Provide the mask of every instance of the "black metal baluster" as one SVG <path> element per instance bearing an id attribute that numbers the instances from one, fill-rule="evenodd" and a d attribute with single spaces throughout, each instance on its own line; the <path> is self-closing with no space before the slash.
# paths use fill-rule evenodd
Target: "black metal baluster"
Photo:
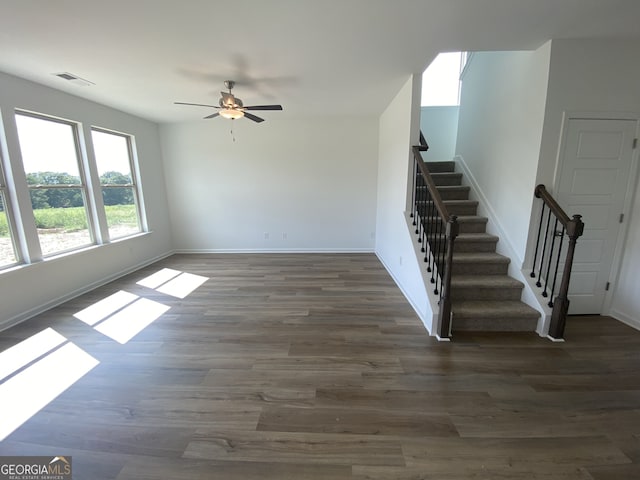
<path id="1" fill-rule="evenodd" d="M 530 278 L 535 278 L 535 266 L 536 264 L 539 247 L 543 221 L 545 208 L 545 204 L 543 203 L 541 212 L 540 217 L 540 221 L 538 229 L 538 233 L 537 238 L 535 250 L 534 257 L 532 265 L 532 270 L 530 274 Z"/>
<path id="2" fill-rule="evenodd" d="M 414 213 L 416 208 L 416 194 L 417 186 L 418 166 L 417 161 L 414 156 L 413 163 L 414 167 L 413 171 L 414 173 L 412 181 L 413 185 L 412 194 L 412 198 L 411 202 L 412 208 L 410 215 L 411 218 L 413 218 L 413 225 L 416 225 L 416 221 Z"/>
<path id="3" fill-rule="evenodd" d="M 435 244 L 434 240 L 437 232 L 439 219 L 438 213 L 435 207 L 435 203 L 432 197 L 430 197 L 429 210 L 429 217 L 433 223 L 431 229 L 429 244 L 430 249 L 429 262 L 427 271 L 432 273 L 431 283 L 434 283 L 434 279 L 433 276 L 435 271 L 434 264 Z"/>
<path id="4" fill-rule="evenodd" d="M 550 279 L 549 276 L 551 264 L 553 259 L 553 255 L 555 243 L 556 233 L 558 223 L 558 219 L 555 218 L 554 228 L 553 228 L 551 248 L 547 265 L 547 269 L 545 277 L 545 285 L 542 294 L 543 297 L 547 297 L 548 293 L 547 292 L 547 288 Z"/>
<path id="5" fill-rule="evenodd" d="M 422 181 L 422 174 L 420 174 L 417 178 L 416 204 L 417 216 L 420 217 L 421 215 L 421 210 L 420 212 L 421 207 L 422 197 L 422 189 L 420 188 Z M 414 233 L 419 234 L 419 228 L 417 224 L 417 219 L 414 219 L 414 225 L 416 225 L 416 229 Z"/>
<path id="6" fill-rule="evenodd" d="M 439 295 L 438 282 L 439 278 L 441 275 L 440 266 L 436 263 L 439 256 L 440 244 L 440 240 L 442 233 L 442 224 L 441 220 L 438 224 L 437 235 L 434 241 L 435 247 L 433 254 L 434 260 L 434 266 L 433 270 L 439 269 L 438 270 L 435 280 L 432 272 L 432 283 L 435 283 L 434 295 Z"/>
<path id="7" fill-rule="evenodd" d="M 537 287 L 542 287 L 541 278 L 541 273 L 543 265 L 549 231 L 549 227 L 551 218 L 551 210 L 549 210 L 547 217 L 547 224 L 544 239 L 543 245 L 543 249 L 541 255 L 538 273 L 538 278 L 536 284 Z"/>
<path id="8" fill-rule="evenodd" d="M 429 264 L 429 256 L 432 252 L 431 243 L 430 239 L 433 234 L 433 215 L 431 207 L 427 209 L 425 205 L 426 222 L 427 240 L 428 247 L 425 252 L 424 258 L 424 262 L 428 264 L 427 269 L 428 272 L 431 272 L 431 268 Z M 428 198 L 427 202 L 433 202 L 430 192 L 428 190 Z"/>
<path id="9" fill-rule="evenodd" d="M 446 227 L 441 234 L 441 246 L 439 254 L 438 269 L 440 284 L 440 298 L 442 298 L 443 290 L 444 271 L 445 265 L 445 259 L 447 244 Z"/>
<path id="10" fill-rule="evenodd" d="M 558 253 L 556 258 L 556 262 L 554 275 L 553 282 L 550 294 L 550 299 L 548 303 L 548 307 L 553 307 L 553 295 L 555 291 L 560 260 L 562 252 L 562 247 L 565 234 L 565 228 L 563 225 L 562 231 L 558 234 L 560 237 L 560 241 Z"/>

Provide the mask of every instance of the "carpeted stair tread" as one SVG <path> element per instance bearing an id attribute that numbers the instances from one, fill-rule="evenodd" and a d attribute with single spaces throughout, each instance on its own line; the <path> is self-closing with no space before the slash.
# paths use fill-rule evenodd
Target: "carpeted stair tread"
<path id="1" fill-rule="evenodd" d="M 498 263 L 509 265 L 510 259 L 507 257 L 494 252 L 454 252 L 453 256 L 454 260 L 454 263 L 485 263 L 489 264 Z"/>
<path id="2" fill-rule="evenodd" d="M 516 315 L 528 317 L 536 319 L 540 317 L 540 313 L 528 305 L 520 301 L 508 301 L 502 300 L 498 301 L 480 300 L 464 301 L 454 302 L 453 306 L 454 314 L 457 318 L 465 317 L 478 318 L 490 318 L 507 315 L 512 316 Z"/>
<path id="3" fill-rule="evenodd" d="M 506 275 L 456 275 L 452 277 L 451 282 L 452 288 L 476 288 L 480 289 L 495 288 L 523 288 L 523 283 L 513 278 Z"/>
<path id="4" fill-rule="evenodd" d="M 482 232 L 476 233 L 460 233 L 456 239 L 454 245 L 454 256 L 456 252 L 494 252 L 499 238 L 494 235 Z"/>
<path id="5" fill-rule="evenodd" d="M 538 311 L 520 301 L 505 301 L 475 300 L 454 302 L 452 308 L 453 314 L 452 331 L 473 331 L 512 332 L 516 331 L 525 332 L 535 331 L 540 315 Z"/>
<path id="6" fill-rule="evenodd" d="M 497 243 L 500 238 L 496 236 L 488 233 L 476 232 L 478 233 L 462 233 L 457 236 L 455 240 L 454 247 L 454 253 L 455 251 L 455 246 L 460 242 L 472 243 L 475 242 L 480 242 Z"/>
<path id="7" fill-rule="evenodd" d="M 507 275 L 508 269 L 510 262 L 509 258 L 494 252 L 482 252 L 472 251 L 468 252 L 454 251 L 453 258 L 452 276 L 475 274 L 473 275 Z"/>
<path id="8" fill-rule="evenodd" d="M 467 200 L 469 196 L 470 188 L 469 186 L 457 185 L 449 185 L 445 186 L 437 186 L 438 191 L 440 195 L 443 200 Z"/>

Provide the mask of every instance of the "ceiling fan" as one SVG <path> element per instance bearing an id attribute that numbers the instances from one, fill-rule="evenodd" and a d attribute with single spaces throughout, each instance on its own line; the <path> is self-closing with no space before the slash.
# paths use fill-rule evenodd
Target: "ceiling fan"
<path id="1" fill-rule="evenodd" d="M 199 104 L 195 103 L 175 102 L 175 104 L 184 105 L 210 107 L 220 110 L 203 118 L 208 119 L 220 116 L 225 118 L 234 120 L 240 118 L 245 117 L 255 122 L 259 123 L 264 121 L 264 119 L 246 111 L 249 110 L 283 110 L 282 105 L 264 105 L 244 106 L 240 98 L 233 95 L 231 91 L 235 85 L 235 81 L 227 80 L 223 84 L 228 88 L 228 92 L 221 92 L 221 97 L 219 101 L 219 105 Z"/>

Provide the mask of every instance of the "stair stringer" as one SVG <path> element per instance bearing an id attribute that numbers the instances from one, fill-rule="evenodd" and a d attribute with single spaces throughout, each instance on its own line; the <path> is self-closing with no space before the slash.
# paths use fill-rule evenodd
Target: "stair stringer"
<path id="1" fill-rule="evenodd" d="M 462 184 L 470 187 L 470 199 L 478 200 L 478 214 L 489 218 L 485 232 L 498 236 L 499 240 L 496 246 L 496 252 L 511 259 L 508 269 L 508 275 L 522 282 L 524 286 L 522 290 L 521 301 L 541 313 L 537 324 L 536 333 L 543 337 L 547 337 L 551 316 L 551 310 L 546 304 L 546 300 L 538 294 L 530 277 L 523 267 L 524 261 L 516 251 L 493 208 L 479 186 L 473 174 L 469 169 L 461 155 L 456 155 L 453 160 L 463 173 Z"/>

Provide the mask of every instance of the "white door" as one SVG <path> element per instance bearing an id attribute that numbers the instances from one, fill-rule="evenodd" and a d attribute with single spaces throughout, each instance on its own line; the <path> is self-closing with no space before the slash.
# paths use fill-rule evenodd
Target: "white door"
<path id="1" fill-rule="evenodd" d="M 569 292 L 570 314 L 601 314 L 609 282 L 614 256 L 620 235 L 623 220 L 622 216 L 628 191 L 631 186 L 630 172 L 637 124 L 636 120 L 580 119 L 569 119 L 560 158 L 560 172 L 557 193 L 558 202 L 568 215 L 580 214 L 585 225 L 584 234 L 577 241 Z"/>

